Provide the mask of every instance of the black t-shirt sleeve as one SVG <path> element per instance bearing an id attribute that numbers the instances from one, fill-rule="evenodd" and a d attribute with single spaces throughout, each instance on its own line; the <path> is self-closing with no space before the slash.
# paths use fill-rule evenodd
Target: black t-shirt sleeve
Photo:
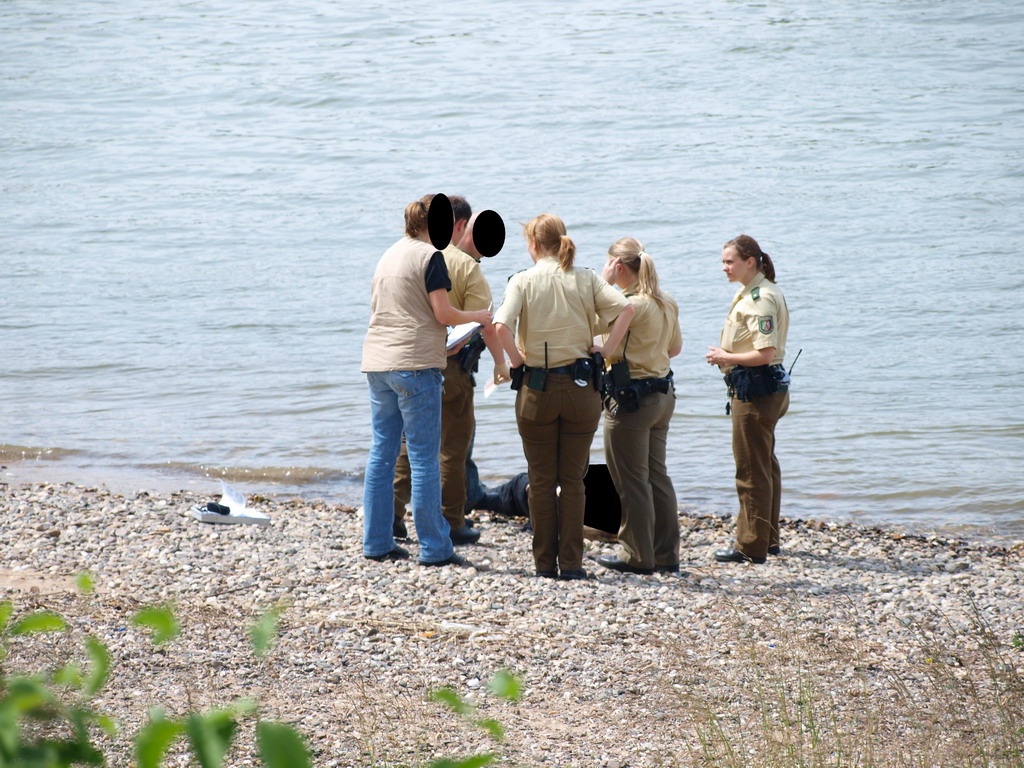
<path id="1" fill-rule="evenodd" d="M 442 288 L 447 291 L 451 290 L 452 286 L 446 264 L 443 255 L 440 251 L 435 251 L 428 263 L 425 274 L 425 281 L 426 289 L 428 293 Z"/>

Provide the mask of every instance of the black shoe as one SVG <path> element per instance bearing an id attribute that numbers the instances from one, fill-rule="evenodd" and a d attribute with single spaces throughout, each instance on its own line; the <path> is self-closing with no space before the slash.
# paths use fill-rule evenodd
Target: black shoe
<path id="1" fill-rule="evenodd" d="M 410 553 L 405 549 L 396 545 L 390 551 L 380 555 L 364 555 L 364 558 L 379 562 L 402 560 L 410 558 Z"/>
<path id="2" fill-rule="evenodd" d="M 586 570 L 580 569 L 578 570 L 561 571 L 560 578 L 567 581 L 576 580 L 585 580 L 587 576 Z"/>
<path id="3" fill-rule="evenodd" d="M 718 562 L 723 562 L 742 563 L 751 562 L 757 564 L 762 564 L 766 562 L 766 558 L 753 558 L 737 550 L 729 548 L 716 551 L 713 558 Z"/>
<path id="4" fill-rule="evenodd" d="M 393 522 L 393 538 L 403 541 L 408 541 L 408 534 L 407 527 L 403 519 L 395 518 Z"/>
<path id="5" fill-rule="evenodd" d="M 454 553 L 444 560 L 431 562 L 420 561 L 419 564 L 423 566 L 438 567 L 451 565 L 461 567 L 474 567 L 470 561 Z"/>
<path id="6" fill-rule="evenodd" d="M 767 551 L 767 555 L 777 556 L 781 554 L 781 548 L 778 544 L 774 546 L 770 546 Z"/>
<path id="7" fill-rule="evenodd" d="M 658 565 L 656 564 L 654 568 L 654 573 L 669 573 L 676 574 L 680 573 L 680 569 L 679 564 L 667 565 Z"/>
<path id="8" fill-rule="evenodd" d="M 452 528 L 450 531 L 450 538 L 453 544 L 460 545 L 473 544 L 477 543 L 481 535 L 479 531 L 464 524 L 459 528 Z"/>
<path id="9" fill-rule="evenodd" d="M 594 559 L 600 565 L 606 568 L 620 572 L 644 575 L 650 575 L 654 573 L 654 568 L 649 569 L 632 566 L 618 557 L 612 556 L 600 556 Z"/>
<path id="10" fill-rule="evenodd" d="M 536 576 L 542 578 L 557 579 L 559 574 L 557 570 L 536 570 Z"/>

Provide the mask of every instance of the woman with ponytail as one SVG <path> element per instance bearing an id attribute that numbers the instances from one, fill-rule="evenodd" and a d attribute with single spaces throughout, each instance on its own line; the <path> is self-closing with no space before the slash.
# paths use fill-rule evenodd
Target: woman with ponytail
<path id="1" fill-rule="evenodd" d="M 604 446 L 608 467 L 621 502 L 622 516 L 618 538 L 622 548 L 622 557 L 600 556 L 595 560 L 604 567 L 621 572 L 645 574 L 679 571 L 679 529 L 678 506 L 673 485 L 665 469 L 668 430 L 676 402 L 669 359 L 679 354 L 682 344 L 677 302 L 660 290 L 654 261 L 638 240 L 627 236 L 613 243 L 601 275 L 606 282 L 620 288 L 636 312 L 625 339 L 617 345 L 605 344 L 607 362 L 612 365 L 613 389 L 605 399 Z"/>
<path id="2" fill-rule="evenodd" d="M 405 236 L 384 253 L 377 265 L 372 282 L 370 324 L 364 341 L 361 369 L 366 375 L 370 392 L 372 442 L 365 473 L 363 555 L 369 559 L 380 561 L 409 558 L 409 553 L 397 545 L 393 536 L 395 467 L 405 432 L 412 479 L 412 504 L 419 546 L 419 561 L 425 565 L 462 565 L 466 562 L 453 551 L 449 525 L 441 513 L 440 451 L 442 372 L 447 363 L 447 326 L 471 321 L 487 326 L 491 319 L 488 311 L 465 312 L 451 307 L 448 296 L 451 283 L 443 256 L 430 242 L 427 214 L 433 195 L 409 204 L 405 211 Z"/>
<path id="3" fill-rule="evenodd" d="M 710 347 L 705 359 L 711 365 L 717 365 L 726 376 L 730 399 L 727 409 L 732 415 L 732 444 L 736 467 L 736 483 L 739 502 L 736 537 L 734 546 L 715 552 L 715 559 L 720 562 L 745 562 L 764 563 L 769 555 L 779 555 L 779 525 L 781 501 L 781 470 L 775 451 L 775 426 L 789 407 L 789 377 L 782 365 L 789 324 L 788 308 L 784 296 L 775 283 L 775 269 L 771 259 L 751 236 L 741 235 L 723 245 L 722 264 L 729 281 L 742 283 L 735 296 L 721 336 L 720 347 Z"/>
<path id="4" fill-rule="evenodd" d="M 513 388 L 517 388 L 516 417 L 528 466 L 529 485 L 528 498 L 534 538 L 533 551 L 537 576 L 573 580 L 587 577 L 582 567 L 585 494 L 583 480 L 589 465 L 590 447 L 599 422 L 601 405 L 590 355 L 596 328 L 609 327 L 609 343 L 616 344 L 625 334 L 634 311 L 628 302 L 591 270 L 574 267 L 575 246 L 559 217 L 546 213 L 532 219 L 523 229 L 533 267 L 510 277 L 503 302 L 494 319 L 498 335 L 514 368 Z"/>

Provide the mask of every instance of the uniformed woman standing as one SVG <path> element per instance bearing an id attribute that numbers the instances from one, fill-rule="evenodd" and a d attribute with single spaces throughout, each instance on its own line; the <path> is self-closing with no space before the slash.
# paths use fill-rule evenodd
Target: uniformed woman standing
<path id="1" fill-rule="evenodd" d="M 775 426 L 789 407 L 789 378 L 782 366 L 789 321 L 785 298 L 775 283 L 775 270 L 772 261 L 752 237 L 741 235 L 723 245 L 722 257 L 723 269 L 730 282 L 740 282 L 742 286 L 735 296 L 721 336 L 720 347 L 710 347 L 706 357 L 709 364 L 718 366 L 728 377 L 732 418 L 732 442 L 736 468 L 736 483 L 739 502 L 736 537 L 733 547 L 717 551 L 714 558 L 720 562 L 745 562 L 764 563 L 768 554 L 779 554 L 779 520 L 781 501 L 781 471 L 775 452 Z"/>
<path id="2" fill-rule="evenodd" d="M 596 328 L 610 326 L 608 344 L 613 347 L 623 337 L 634 312 L 628 302 L 591 270 L 574 267 L 575 247 L 560 218 L 545 213 L 529 221 L 523 232 L 534 266 L 511 277 L 494 323 L 513 367 L 525 365 L 516 399 L 517 421 L 528 465 L 530 514 L 534 533 L 533 551 L 537 575 L 551 578 L 580 579 L 587 577 L 582 567 L 585 494 L 583 479 L 589 465 L 589 451 L 601 414 L 601 399 L 594 385 L 590 353 Z"/>
<path id="3" fill-rule="evenodd" d="M 609 470 L 621 501 L 622 517 L 618 537 L 624 557 L 598 557 L 597 563 L 607 568 L 628 573 L 679 572 L 679 521 L 676 494 L 666 468 L 667 435 L 676 402 L 670 368 L 670 358 L 680 353 L 682 342 L 676 301 L 660 290 L 654 262 L 637 239 L 626 237 L 612 244 L 602 276 L 608 283 L 620 287 L 635 310 L 626 338 L 615 348 L 608 346 L 606 358 L 615 373 L 628 371 L 629 384 L 621 383 L 606 401 L 604 447 Z M 614 393 L 622 393 L 617 401 Z"/>

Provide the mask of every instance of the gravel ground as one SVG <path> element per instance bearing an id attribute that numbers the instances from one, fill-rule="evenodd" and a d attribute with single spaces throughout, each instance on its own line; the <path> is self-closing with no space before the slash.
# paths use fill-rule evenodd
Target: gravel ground
<path id="1" fill-rule="evenodd" d="M 0 485 L 0 593 L 19 613 L 47 607 L 70 621 L 72 633 L 11 639 L 6 671 L 36 670 L 81 653 L 82 634 L 91 633 L 108 645 L 114 665 L 110 682 L 96 702 L 120 722 L 120 734 L 108 743 L 112 765 L 131 765 L 131 741 L 152 706 L 164 706 L 170 715 L 225 706 L 242 696 L 258 700 L 261 716 L 291 722 L 307 737 L 317 766 L 415 766 L 440 757 L 496 750 L 503 765 L 551 766 L 799 765 L 774 761 L 777 754 L 859 752 L 861 765 L 964 765 L 962 754 L 997 754 L 1000 729 L 1021 727 L 1024 620 L 1021 580 L 1024 542 L 1007 546 L 824 522 L 784 520 L 783 554 L 760 566 L 712 564 L 710 554 L 730 541 L 732 521 L 684 511 L 681 575 L 633 576 L 609 572 L 590 562 L 586 582 L 561 582 L 535 578 L 524 522 L 476 514 L 482 544 L 459 549 L 477 568 L 425 568 L 412 561 L 379 564 L 361 557 L 361 518 L 351 507 L 307 501 L 257 497 L 253 505 L 274 520 L 269 527 L 203 525 L 186 514 L 192 505 L 209 500 L 189 492 L 127 496 L 69 484 Z M 506 728 L 501 744 L 429 699 L 427 692 L 449 685 Z M 172 604 L 184 629 L 178 639 L 157 649 L 131 618 L 142 606 Z M 285 604 L 278 640 L 268 656 L 254 657 L 248 630 L 265 608 Z M 524 692 L 519 702 L 502 701 L 487 691 L 487 681 L 502 668 L 520 678 Z M 244 721 L 228 765 L 255 765 L 252 719 Z M 94 573 L 97 591 L 84 596 L 73 588 L 76 573 Z M 588 541 L 588 555 L 617 552 L 610 542 Z M 189 765 L 182 748 L 166 764 Z M 914 760 L 885 762 L 902 749 Z"/>

